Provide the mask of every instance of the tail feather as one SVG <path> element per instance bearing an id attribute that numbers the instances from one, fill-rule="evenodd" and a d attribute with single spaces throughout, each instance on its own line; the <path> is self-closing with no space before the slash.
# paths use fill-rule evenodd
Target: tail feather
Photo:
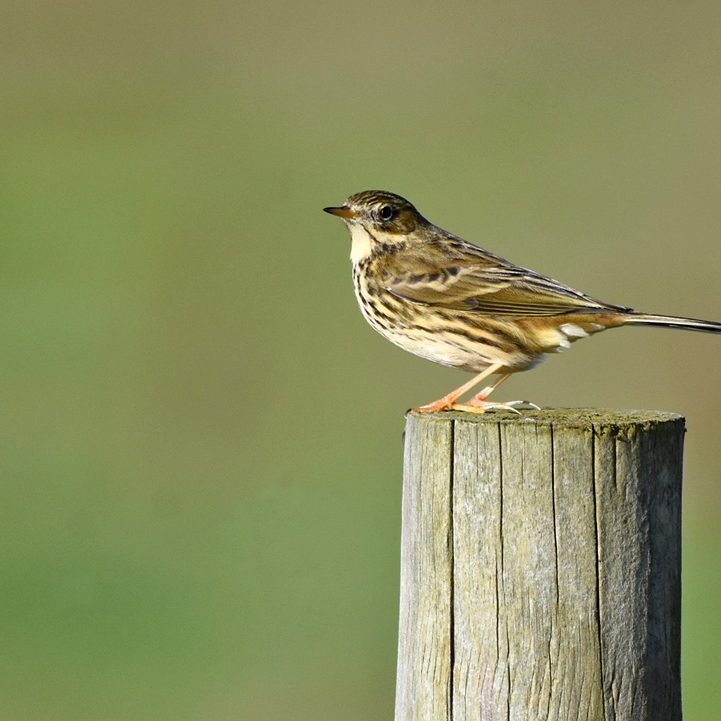
<path id="1" fill-rule="evenodd" d="M 690 318 L 651 314 L 636 313 L 634 312 L 626 317 L 624 321 L 624 325 L 628 324 L 665 327 L 683 329 L 702 332 L 717 333 L 721 333 L 721 322 L 716 322 Z"/>

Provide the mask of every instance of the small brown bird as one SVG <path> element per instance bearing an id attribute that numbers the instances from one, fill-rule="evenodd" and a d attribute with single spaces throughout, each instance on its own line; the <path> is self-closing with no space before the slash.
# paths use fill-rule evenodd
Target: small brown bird
<path id="1" fill-rule="evenodd" d="M 350 230 L 354 288 L 362 314 L 375 330 L 395 344 L 419 356 L 449 366 L 476 373 L 472 379 L 440 399 L 414 410 L 430 412 L 452 409 L 481 413 L 490 408 L 510 408 L 522 402 L 492 403 L 486 399 L 510 374 L 537 366 L 545 353 L 564 351 L 576 340 L 610 328 L 626 325 L 662 326 L 721 334 L 721 323 L 678 317 L 640 313 L 626 307 L 605 303 L 548 277 L 513 264 L 430 223 L 405 199 L 387 191 L 369 190 L 350 196 L 342 206 L 323 209 L 342 219 Z M 499 377 L 463 404 L 457 402 L 460 396 L 491 375 Z"/>

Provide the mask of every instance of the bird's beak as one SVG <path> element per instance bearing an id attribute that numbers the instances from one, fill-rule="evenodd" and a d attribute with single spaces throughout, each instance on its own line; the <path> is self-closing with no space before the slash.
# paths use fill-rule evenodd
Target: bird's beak
<path id="1" fill-rule="evenodd" d="M 347 206 L 341 206 L 339 207 L 327 207 L 323 209 L 325 213 L 326 212 L 335 216 L 346 219 L 352 219 L 358 217 L 359 213 L 351 208 Z"/>

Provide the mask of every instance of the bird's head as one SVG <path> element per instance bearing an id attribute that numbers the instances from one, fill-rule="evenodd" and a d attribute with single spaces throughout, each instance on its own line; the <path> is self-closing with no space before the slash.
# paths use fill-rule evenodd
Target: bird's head
<path id="1" fill-rule="evenodd" d="M 353 244 L 351 255 L 352 260 L 356 262 L 372 254 L 382 248 L 388 249 L 405 243 L 416 230 L 429 224 L 410 202 L 398 195 L 386 191 L 368 190 L 351 195 L 342 206 L 324 208 L 324 211 L 341 218 L 346 224 L 350 231 Z"/>
<path id="2" fill-rule="evenodd" d="M 427 223 L 413 205 L 403 197 L 390 192 L 378 190 L 368 190 L 351 195 L 342 206 L 324 208 L 324 211 L 341 218 L 350 226 L 354 224 L 361 225 L 371 232 L 383 234 L 399 234 L 406 235 L 410 233 L 420 225 Z"/>

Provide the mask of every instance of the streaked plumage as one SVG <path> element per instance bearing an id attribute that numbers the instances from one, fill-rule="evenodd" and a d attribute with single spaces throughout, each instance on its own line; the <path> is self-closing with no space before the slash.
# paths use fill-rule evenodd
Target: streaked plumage
<path id="1" fill-rule="evenodd" d="M 350 196 L 343 206 L 324 209 L 342 218 L 350 230 L 354 287 L 361 311 L 372 327 L 393 343 L 421 357 L 478 374 L 474 379 L 437 401 L 419 409 L 431 411 L 455 408 L 477 412 L 504 404 L 486 403 L 486 398 L 509 374 L 534 367 L 546 353 L 563 351 L 575 341 L 605 329 L 625 325 L 653 325 L 721 333 L 720 323 L 685 318 L 638 313 L 629 308 L 605 303 L 534 271 L 517 266 L 430 223 L 403 197 L 383 191 L 366 191 Z M 500 378 L 463 405 L 456 402 L 460 396 L 483 379 L 496 373 Z"/>

